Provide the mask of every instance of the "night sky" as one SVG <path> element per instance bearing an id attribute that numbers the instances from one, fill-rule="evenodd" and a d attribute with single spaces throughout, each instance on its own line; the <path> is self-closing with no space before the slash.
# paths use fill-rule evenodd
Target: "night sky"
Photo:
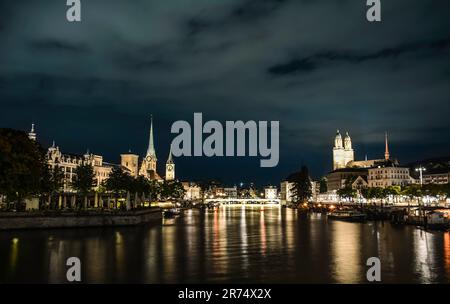
<path id="1" fill-rule="evenodd" d="M 385 129 L 390 133 L 391 154 L 403 163 L 430 157 L 450 155 L 450 1 L 382 0 L 382 23 L 366 22 L 366 0 L 299 0 L 295 1 L 267 0 L 166 0 L 112 1 L 82 0 L 82 23 L 70 23 L 66 21 L 67 0 L 15 1 L 0 0 L 0 127 L 28 130 L 32 121 L 36 123 L 39 140 L 46 146 L 55 140 L 63 152 L 83 153 L 87 150 L 104 156 L 107 161 L 119 163 L 119 154 L 131 150 L 143 156 L 147 148 L 150 113 L 153 114 L 159 171 L 162 175 L 171 140 L 170 125 L 177 120 L 193 121 L 193 112 L 202 112 L 204 120 L 280 120 L 280 162 L 277 168 L 259 168 L 259 158 L 176 158 L 177 178 L 184 179 L 216 178 L 228 183 L 251 181 L 276 184 L 289 173 L 307 164 L 315 177 L 328 172 L 332 164 L 331 150 L 336 129 L 350 132 L 357 159 L 383 157 Z"/>

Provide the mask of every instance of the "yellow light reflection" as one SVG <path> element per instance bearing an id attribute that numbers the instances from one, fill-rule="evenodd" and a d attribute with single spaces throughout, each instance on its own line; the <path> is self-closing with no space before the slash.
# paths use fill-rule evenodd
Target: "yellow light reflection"
<path id="1" fill-rule="evenodd" d="M 332 226 L 333 231 L 332 240 L 332 249 L 334 252 L 332 256 L 334 257 L 333 264 L 333 271 L 338 283 L 358 283 L 360 276 L 364 271 L 360 262 L 361 260 L 360 228 L 359 224 L 340 222 L 335 221 Z"/>
<path id="2" fill-rule="evenodd" d="M 448 232 L 444 234 L 444 264 L 445 270 L 447 274 L 447 276 L 450 280 L 450 232 Z"/>
<path id="3" fill-rule="evenodd" d="M 14 273 L 16 269 L 18 257 L 18 253 L 19 239 L 17 238 L 13 238 L 11 241 L 10 258 L 10 262 L 9 264 L 11 273 Z"/>

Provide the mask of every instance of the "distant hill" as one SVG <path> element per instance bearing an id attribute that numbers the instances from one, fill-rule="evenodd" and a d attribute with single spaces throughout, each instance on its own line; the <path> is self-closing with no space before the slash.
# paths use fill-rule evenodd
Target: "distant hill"
<path id="1" fill-rule="evenodd" d="M 436 173 L 434 174 L 449 172 L 450 170 L 450 156 L 446 156 L 448 157 L 442 157 L 430 158 L 419 161 L 413 162 L 406 165 L 411 169 L 411 173 L 413 176 L 418 175 L 415 170 L 417 167 L 421 166 L 425 168 L 427 173 Z"/>

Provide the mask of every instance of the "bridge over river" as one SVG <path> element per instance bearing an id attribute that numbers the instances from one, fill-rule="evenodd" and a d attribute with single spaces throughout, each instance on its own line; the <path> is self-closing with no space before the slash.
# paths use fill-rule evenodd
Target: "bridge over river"
<path id="1" fill-rule="evenodd" d="M 253 198 L 212 198 L 210 199 L 205 199 L 205 203 L 213 203 L 228 204 L 232 205 L 236 204 L 241 205 L 248 204 L 271 205 L 279 205 L 281 200 L 277 199 L 273 199 Z"/>

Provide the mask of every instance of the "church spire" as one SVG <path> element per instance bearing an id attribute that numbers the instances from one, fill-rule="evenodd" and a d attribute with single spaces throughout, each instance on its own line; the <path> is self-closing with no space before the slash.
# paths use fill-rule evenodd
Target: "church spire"
<path id="1" fill-rule="evenodd" d="M 172 154 L 171 147 L 170 145 L 170 147 L 169 154 L 167 162 L 167 164 L 173 164 Z"/>
<path id="2" fill-rule="evenodd" d="M 150 156 L 156 159 L 156 154 L 154 146 L 153 133 L 153 123 L 152 114 L 151 116 L 150 134 L 149 137 L 149 143 L 146 156 Z"/>
<path id="3" fill-rule="evenodd" d="M 390 156 L 388 144 L 388 134 L 389 133 L 385 132 L 385 160 L 389 160 L 390 158 Z"/>
<path id="4" fill-rule="evenodd" d="M 29 139 L 36 141 L 37 135 L 35 132 L 35 126 L 34 128 L 35 124 L 33 123 L 32 123 L 30 132 L 28 134 Z"/>
<path id="5" fill-rule="evenodd" d="M 175 165 L 172 158 L 172 150 L 170 145 L 169 155 L 166 164 L 166 173 L 165 178 L 167 181 L 174 180 L 175 178 Z"/>

